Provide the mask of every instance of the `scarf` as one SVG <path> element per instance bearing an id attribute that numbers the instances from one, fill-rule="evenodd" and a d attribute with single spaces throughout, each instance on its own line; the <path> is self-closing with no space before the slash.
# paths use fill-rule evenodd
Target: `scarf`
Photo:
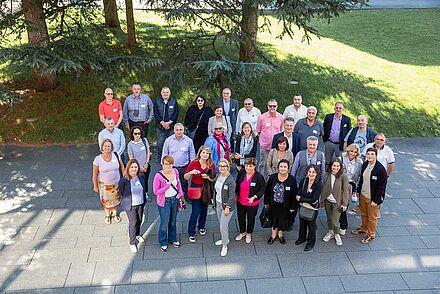
<path id="1" fill-rule="evenodd" d="M 220 135 L 216 135 L 214 132 L 213 136 L 214 138 L 217 142 L 216 151 L 219 157 L 220 160 L 221 158 L 221 151 L 220 147 L 222 147 L 224 151 L 224 157 L 222 158 L 229 160 L 229 156 L 230 148 L 226 138 L 224 134 Z"/>
<path id="2" fill-rule="evenodd" d="M 245 145 L 246 141 L 246 137 L 244 135 L 241 137 L 240 148 L 240 155 L 244 157 L 242 158 L 240 158 L 240 165 L 243 165 L 245 160 L 244 156 L 250 153 L 252 149 L 254 143 L 254 139 L 252 135 L 251 135 L 249 140 L 250 140 L 249 144 L 247 146 Z"/>

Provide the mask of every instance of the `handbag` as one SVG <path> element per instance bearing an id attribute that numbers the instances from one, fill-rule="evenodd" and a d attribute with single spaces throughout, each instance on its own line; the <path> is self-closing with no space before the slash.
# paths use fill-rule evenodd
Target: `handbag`
<path id="1" fill-rule="evenodd" d="M 300 203 L 299 213 L 299 217 L 309 221 L 311 221 L 315 220 L 316 216 L 316 213 L 317 209 L 312 207 L 309 203 Z M 305 182 L 304 180 L 302 190 L 304 190 Z"/>
<path id="2" fill-rule="evenodd" d="M 259 217 L 261 226 L 263 228 L 271 228 L 272 226 L 272 220 L 270 216 L 270 214 L 269 207 L 265 206 L 263 206 L 263 208 L 261 212 Z"/>
<path id="3" fill-rule="evenodd" d="M 202 194 L 202 187 L 194 187 L 191 185 L 192 181 L 192 175 L 190 179 L 189 178 L 189 183 L 187 193 L 187 198 L 191 200 L 197 200 L 201 198 Z"/>

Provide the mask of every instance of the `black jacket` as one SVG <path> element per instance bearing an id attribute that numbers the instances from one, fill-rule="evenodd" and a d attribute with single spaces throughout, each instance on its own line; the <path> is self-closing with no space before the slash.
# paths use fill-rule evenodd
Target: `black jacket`
<path id="1" fill-rule="evenodd" d="M 264 196 L 266 183 L 265 182 L 264 177 L 257 171 L 255 171 L 255 173 L 251 182 L 248 198 L 250 198 L 256 195 L 258 199 L 259 199 Z M 244 179 L 246 175 L 246 173 L 245 169 L 243 169 L 238 173 L 236 181 L 236 195 L 240 195 L 240 186 Z"/>
<path id="2" fill-rule="evenodd" d="M 292 140 L 293 146 L 289 146 L 288 150 L 289 149 L 292 152 L 294 157 L 295 157 L 297 153 L 301 150 L 300 147 L 300 135 L 296 133 L 292 133 Z M 276 143 L 279 138 L 284 136 L 284 132 L 282 132 L 274 135 L 271 148 L 276 148 Z"/>
<path id="3" fill-rule="evenodd" d="M 122 196 L 122 200 L 121 201 L 120 206 L 123 211 L 130 211 L 132 208 L 132 199 L 131 188 L 131 184 L 130 180 L 125 178 L 126 177 L 121 177 L 119 183 L 118 187 L 120 195 Z M 147 192 L 145 185 L 144 174 L 139 175 L 139 181 L 141 184 L 143 188 L 144 205 L 146 204 L 146 200 L 145 195 Z"/>
<path id="4" fill-rule="evenodd" d="M 178 103 L 176 99 L 172 97 L 169 98 L 167 104 L 165 104 L 163 99 L 162 97 L 158 97 L 153 103 L 154 115 L 157 125 L 156 127 L 160 130 L 164 130 L 163 126 L 159 123 L 162 121 L 170 121 L 174 122 L 170 125 L 171 130 L 172 130 L 175 123 L 177 122 L 179 114 L 179 107 Z"/>
<path id="5" fill-rule="evenodd" d="M 321 181 L 318 180 L 320 179 L 316 179 L 311 187 L 311 192 L 308 188 L 308 184 L 309 180 L 307 176 L 306 178 L 301 181 L 298 187 L 298 191 L 297 195 L 299 195 L 300 199 L 299 203 L 309 203 L 312 207 L 317 208 L 319 208 L 319 200 L 322 193 L 322 185 Z"/>
<path id="6" fill-rule="evenodd" d="M 186 112 L 185 116 L 184 123 L 188 131 L 194 131 L 198 124 L 198 128 L 196 134 L 201 134 L 208 133 L 208 122 L 210 117 L 214 116 L 214 114 L 213 110 L 209 107 L 204 107 L 200 110 L 197 106 L 191 105 Z"/>
<path id="7" fill-rule="evenodd" d="M 289 174 L 288 178 L 283 182 L 284 188 L 285 186 L 284 193 L 284 206 L 292 210 L 296 208 L 295 198 L 297 194 L 297 184 L 295 179 L 296 178 Z M 264 200 L 264 205 L 272 205 L 274 202 L 273 198 L 274 194 L 273 190 L 274 186 L 278 183 L 278 172 L 270 176 L 266 185 Z"/>
<path id="8" fill-rule="evenodd" d="M 342 118 L 341 122 L 339 138 L 339 148 L 342 152 L 343 150 L 344 140 L 347 134 L 351 128 L 351 121 L 350 117 L 346 116 L 347 115 L 342 114 Z M 330 114 L 326 114 L 323 125 L 324 129 L 324 133 L 323 140 L 325 142 L 329 140 L 332 125 L 334 117 L 334 113 Z"/>
<path id="9" fill-rule="evenodd" d="M 386 170 L 382 164 L 377 160 L 371 172 L 370 179 L 370 186 L 371 200 L 375 203 L 379 205 L 384 202 L 387 180 L 387 174 Z M 362 189 L 363 181 L 363 174 L 369 162 L 365 161 L 362 166 L 359 184 L 356 191 L 360 194 Z"/>
<path id="10" fill-rule="evenodd" d="M 251 157 L 256 158 L 257 149 L 258 141 L 258 137 L 254 137 L 254 142 L 251 150 L 249 154 L 245 154 L 244 157 L 245 158 L 249 158 Z M 240 147 L 242 135 L 238 135 L 236 139 L 235 146 L 235 150 L 234 148 L 235 153 L 239 153 L 240 155 L 244 155 L 240 153 Z M 238 167 L 240 165 L 240 161 L 239 159 L 235 159 L 234 162 Z"/>

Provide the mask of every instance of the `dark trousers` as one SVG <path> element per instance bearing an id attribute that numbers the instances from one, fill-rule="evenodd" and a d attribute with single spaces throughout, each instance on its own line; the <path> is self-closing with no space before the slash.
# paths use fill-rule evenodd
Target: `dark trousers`
<path id="1" fill-rule="evenodd" d="M 162 152 L 164 143 L 166 139 L 170 136 L 174 134 L 173 127 L 169 128 L 171 129 L 165 130 L 157 128 L 156 127 L 157 143 L 157 148 L 158 152 L 157 155 L 157 159 L 160 163 L 162 156 Z"/>
<path id="2" fill-rule="evenodd" d="M 348 207 L 347 205 L 347 210 L 341 213 L 339 220 L 340 228 L 340 229 L 345 230 L 348 228 L 348 224 L 347 213 Z"/>
<path id="3" fill-rule="evenodd" d="M 146 191 L 148 191 L 148 186 L 149 176 L 151 171 L 151 167 L 150 167 L 151 165 L 149 164 L 145 173 L 144 172 L 144 177 L 145 183 L 144 181 Z"/>
<path id="4" fill-rule="evenodd" d="M 140 236 L 140 229 L 142 221 L 144 209 L 144 205 L 139 205 L 131 207 L 131 210 L 127 211 L 127 215 L 129 223 L 129 231 L 130 245 L 136 245 L 136 236 Z"/>
<path id="5" fill-rule="evenodd" d="M 189 221 L 188 228 L 188 235 L 191 236 L 195 236 L 196 232 L 196 226 L 200 229 L 205 229 L 206 223 L 207 214 L 208 206 L 202 202 L 202 199 L 199 199 L 195 200 L 191 200 L 192 209 L 191 214 Z"/>
<path id="6" fill-rule="evenodd" d="M 240 233 L 245 233 L 252 234 L 254 229 L 255 223 L 255 218 L 257 214 L 258 208 L 258 206 L 246 206 L 239 203 L 237 203 L 237 214 L 239 225 Z M 247 220 L 247 225 L 246 223 Z"/>
<path id="7" fill-rule="evenodd" d="M 312 221 L 306 220 L 300 217 L 299 240 L 304 241 L 306 240 L 308 245 L 314 246 L 316 241 L 316 228 L 317 230 L 316 222 L 316 218 Z"/>
<path id="8" fill-rule="evenodd" d="M 129 120 L 129 125 L 130 131 L 134 126 L 139 127 L 142 131 L 144 137 L 147 137 L 148 133 L 148 129 L 149 123 L 148 125 L 145 121 L 141 122 L 136 122 Z"/>
<path id="9" fill-rule="evenodd" d="M 183 192 L 185 196 L 186 196 L 188 188 L 188 184 L 187 180 L 184 179 L 184 175 L 186 170 L 188 166 L 188 163 L 187 165 L 180 167 L 176 167 L 179 173 L 179 179 L 181 183 L 182 189 Z"/>

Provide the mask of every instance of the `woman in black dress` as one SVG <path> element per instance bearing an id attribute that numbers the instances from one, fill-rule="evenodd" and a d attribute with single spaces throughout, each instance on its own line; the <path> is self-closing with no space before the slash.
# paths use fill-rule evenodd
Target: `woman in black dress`
<path id="1" fill-rule="evenodd" d="M 272 220 L 272 234 L 268 241 L 271 246 L 278 237 L 281 244 L 285 244 L 286 242 L 284 237 L 284 233 L 288 225 L 290 214 L 295 210 L 295 198 L 297 190 L 297 186 L 295 178 L 289 174 L 290 164 L 288 160 L 283 159 L 278 162 L 278 168 L 279 172 L 271 175 L 268 180 L 265 193 L 264 203 L 269 209 Z"/>
<path id="2" fill-rule="evenodd" d="M 190 106 L 186 113 L 184 122 L 189 134 L 195 131 L 193 139 L 194 146 L 196 153 L 204 143 L 208 135 L 208 122 L 210 117 L 215 116 L 213 111 L 207 104 L 206 99 L 203 95 L 198 95 L 195 100 L 193 105 Z"/>

